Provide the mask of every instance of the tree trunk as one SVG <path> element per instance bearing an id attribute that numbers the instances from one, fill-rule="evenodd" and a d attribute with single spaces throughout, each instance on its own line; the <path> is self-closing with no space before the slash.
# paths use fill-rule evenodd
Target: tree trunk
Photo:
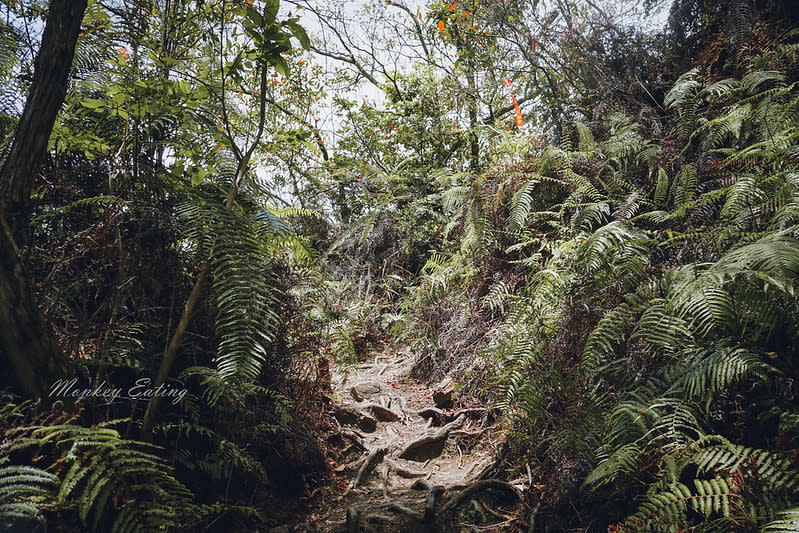
<path id="1" fill-rule="evenodd" d="M 50 328 L 37 305 L 27 282 L 23 266 L 9 228 L 3 221 L 3 227 L 0 233 L 0 364 L 11 371 L 3 379 L 25 394 L 44 396 L 57 379 L 66 376 L 68 371 L 67 361 Z"/>
<path id="2" fill-rule="evenodd" d="M 0 173 L 0 199 L 15 239 L 19 242 L 26 229 L 30 210 L 30 195 L 34 181 L 46 156 L 50 136 L 58 113 L 64 101 L 81 22 L 87 5 L 87 0 L 52 0 L 35 66 L 31 89 L 17 127 L 11 151 Z"/>
<path id="3" fill-rule="evenodd" d="M 88 0 L 52 0 L 39 53 L 36 59 L 32 86 L 16 131 L 11 151 L 0 173 L 0 280 L 0 365 L 11 370 L 11 375 L 4 376 L 4 381 L 31 395 L 45 395 L 56 379 L 66 376 L 69 365 L 51 329 L 36 303 L 28 282 L 16 242 L 25 235 L 30 214 L 30 196 L 35 178 L 47 153 L 48 143 L 57 115 L 66 95 L 68 80 L 81 23 Z"/>

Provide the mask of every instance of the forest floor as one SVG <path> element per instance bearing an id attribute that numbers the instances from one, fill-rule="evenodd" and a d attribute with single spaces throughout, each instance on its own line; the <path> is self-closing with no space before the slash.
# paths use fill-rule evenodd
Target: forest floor
<path id="1" fill-rule="evenodd" d="M 485 477 L 495 465 L 498 450 L 504 441 L 504 432 L 496 420 L 496 413 L 483 406 L 464 402 L 455 391 L 450 402 L 446 392 L 436 396 L 440 408 L 434 405 L 434 387 L 428 387 L 411 377 L 412 357 L 408 354 L 384 351 L 369 362 L 337 369 L 333 374 L 334 417 L 339 427 L 328 439 L 330 463 L 336 477 L 334 488 L 321 491 L 302 531 L 339 532 L 380 531 L 384 532 L 467 531 L 522 531 L 517 512 L 530 484 L 527 478 L 510 483 Z"/>

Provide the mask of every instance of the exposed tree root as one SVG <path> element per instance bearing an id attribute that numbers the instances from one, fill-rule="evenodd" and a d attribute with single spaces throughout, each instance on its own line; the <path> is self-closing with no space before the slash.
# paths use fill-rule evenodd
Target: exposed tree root
<path id="1" fill-rule="evenodd" d="M 360 467 L 354 479 L 345 493 L 346 495 L 354 488 L 367 476 L 368 476 L 377 465 L 383 461 L 388 450 L 388 447 L 378 447 L 371 451 Z"/>
<path id="2" fill-rule="evenodd" d="M 451 434 L 453 436 L 474 437 L 481 436 L 490 430 L 495 429 L 495 426 L 487 426 L 482 429 L 476 431 L 458 430 L 452 431 Z"/>
<path id="3" fill-rule="evenodd" d="M 371 522 L 388 522 L 392 521 L 392 517 L 384 515 L 374 513 L 364 516 L 363 521 L 368 523 Z"/>
<path id="4" fill-rule="evenodd" d="M 349 440 L 357 447 L 363 451 L 367 451 L 367 447 L 363 443 L 363 435 L 360 434 L 350 429 L 341 429 L 341 435 Z"/>
<path id="5" fill-rule="evenodd" d="M 383 509 L 407 516 L 419 522 L 423 521 L 424 517 L 422 513 L 417 512 L 403 505 L 398 502 L 390 502 L 381 506 Z"/>
<path id="6" fill-rule="evenodd" d="M 336 467 L 337 473 L 347 469 L 351 479 L 344 493 L 349 501 L 346 518 L 346 528 L 338 530 L 349 533 L 417 526 L 423 529 L 456 522 L 466 516 L 464 509 L 474 507 L 477 523 L 494 524 L 499 519 L 509 522 L 518 519 L 504 514 L 502 504 L 519 501 L 520 493 L 509 483 L 496 479 L 497 458 L 467 455 L 467 451 L 485 435 L 490 434 L 497 411 L 491 408 L 473 407 L 457 410 L 445 410 L 435 407 L 417 410 L 408 409 L 405 396 L 381 394 L 351 408 L 367 412 L 382 424 L 382 431 L 366 435 L 356 428 L 340 430 L 342 445 L 364 451 L 359 458 L 343 467 Z M 389 373 L 390 365 L 383 366 L 376 360 L 367 376 L 357 376 L 364 381 L 374 381 L 376 376 Z M 409 486 L 398 479 L 391 480 L 391 475 L 410 480 L 412 491 L 419 491 L 417 497 L 405 489 L 398 493 L 392 491 L 392 481 L 403 487 Z M 440 457 L 448 445 L 452 445 L 454 457 Z M 413 428 L 411 433 L 399 425 Z M 417 417 L 427 419 L 427 425 Z M 364 493 L 353 497 L 353 492 Z M 467 458 L 470 465 L 463 466 Z"/>
<path id="7" fill-rule="evenodd" d="M 438 456 L 443 448 L 448 434 L 453 430 L 460 427 L 464 421 L 464 416 L 460 416 L 454 421 L 442 427 L 434 433 L 422 436 L 414 440 L 407 444 L 399 455 L 399 458 L 421 461 L 430 458 Z"/>
<path id="8" fill-rule="evenodd" d="M 438 485 L 432 485 L 424 479 L 417 479 L 410 489 L 427 491 L 424 509 L 420 512 L 410 508 L 396 500 L 379 506 L 379 510 L 388 511 L 408 517 L 423 524 L 429 524 L 434 522 L 437 513 L 451 511 L 477 496 L 480 492 L 491 490 L 500 491 L 518 500 L 520 495 L 515 487 L 506 482 L 495 479 L 482 480 L 466 486 L 458 485 L 448 488 Z M 505 520 L 517 520 L 516 518 L 493 510 L 484 504 L 479 504 L 474 500 L 475 507 L 483 515 L 485 511 L 495 517 Z M 351 507 L 347 514 L 347 532 L 356 531 L 358 526 L 353 530 L 352 520 L 360 520 L 361 513 Z M 457 492 L 458 494 L 452 498 L 442 508 L 440 504 L 443 494 Z M 384 515 L 370 514 L 365 516 L 365 520 L 385 520 Z"/>
<path id="9" fill-rule="evenodd" d="M 360 511 L 356 508 L 351 506 L 347 509 L 346 518 L 346 529 L 347 533 L 359 533 L 360 515 Z"/>
<path id="10" fill-rule="evenodd" d="M 407 468 L 392 460 L 388 459 L 386 461 L 393 471 L 400 477 L 407 479 L 411 479 L 424 477 L 428 473 L 423 471 L 414 470 Z"/>
<path id="11" fill-rule="evenodd" d="M 476 420 L 484 417 L 489 420 L 496 418 L 496 410 L 484 408 L 468 408 L 453 412 L 449 412 L 435 407 L 429 407 L 413 412 L 418 416 L 432 421 L 433 425 L 441 425 L 454 420 L 463 415 L 467 418 Z"/>
<path id="12" fill-rule="evenodd" d="M 422 523 L 429 523 L 433 521 L 438 502 L 441 496 L 445 491 L 444 487 L 440 486 L 432 486 L 428 492 Z"/>
<path id="13" fill-rule="evenodd" d="M 484 490 L 498 490 L 513 495 L 514 499 L 520 499 L 521 497 L 517 489 L 507 482 L 495 479 L 486 479 L 474 483 L 463 488 L 460 493 L 449 501 L 444 510 L 452 510 L 471 498 L 477 493 Z M 455 490 L 461 490 L 457 486 L 449 489 L 450 491 Z"/>

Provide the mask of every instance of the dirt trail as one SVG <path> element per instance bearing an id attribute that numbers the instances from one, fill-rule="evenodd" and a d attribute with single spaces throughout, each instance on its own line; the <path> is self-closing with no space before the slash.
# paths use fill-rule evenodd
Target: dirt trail
<path id="1" fill-rule="evenodd" d="M 383 353 L 370 362 L 333 372 L 333 388 L 336 405 L 335 417 L 342 429 L 328 440 L 334 458 L 331 463 L 338 478 L 336 494 L 326 496 L 314 520 L 313 529 L 326 532 L 381 531 L 385 532 L 462 531 L 519 531 L 515 512 L 525 487 L 483 478 L 494 464 L 501 434 L 492 412 L 479 405 L 461 405 L 457 398 L 451 407 L 438 409 L 434 405 L 432 390 L 409 377 L 413 358 L 405 354 Z"/>

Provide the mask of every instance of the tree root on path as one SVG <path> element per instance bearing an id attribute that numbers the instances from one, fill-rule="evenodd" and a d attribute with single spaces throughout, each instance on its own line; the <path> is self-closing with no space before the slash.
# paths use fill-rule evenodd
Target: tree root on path
<path id="1" fill-rule="evenodd" d="M 406 444 L 400 453 L 398 457 L 402 459 L 409 459 L 419 462 L 439 456 L 444 447 L 445 442 L 448 435 L 451 431 L 458 428 L 463 424 L 465 418 L 462 414 L 457 419 L 442 427 L 432 434 L 424 435 Z"/>
<path id="2" fill-rule="evenodd" d="M 450 432 L 452 436 L 460 436 L 469 438 L 481 436 L 487 432 L 491 430 L 497 428 L 494 426 L 488 426 L 476 431 L 458 430 Z"/>
<path id="3" fill-rule="evenodd" d="M 409 479 L 420 478 L 426 476 L 429 472 L 414 470 L 407 468 L 393 460 L 387 459 L 386 461 L 391 469 L 401 478 Z"/>
<path id="4" fill-rule="evenodd" d="M 519 492 L 513 485 L 503 481 L 495 479 L 485 479 L 466 486 L 459 486 L 451 487 L 448 491 L 460 490 L 460 493 L 449 501 L 444 510 L 452 510 L 474 496 L 478 492 L 486 490 L 495 490 L 503 492 L 513 495 L 514 499 L 521 499 Z"/>
<path id="5" fill-rule="evenodd" d="M 358 533 L 360 529 L 359 525 L 360 521 L 360 511 L 354 507 L 348 507 L 346 515 L 346 529 L 347 533 Z"/>
<path id="6" fill-rule="evenodd" d="M 378 506 L 379 511 L 388 511 L 405 516 L 423 524 L 429 524 L 434 522 L 437 513 L 446 513 L 453 512 L 456 508 L 477 497 L 483 491 L 497 491 L 516 500 L 522 499 L 520 493 L 514 486 L 504 481 L 493 479 L 482 480 L 469 485 L 456 485 L 448 488 L 438 485 L 433 485 L 422 479 L 417 479 L 410 489 L 427 491 L 424 509 L 420 512 L 410 508 L 398 501 L 392 501 Z M 352 507 L 347 512 L 347 532 L 357 532 L 361 513 Z M 495 517 L 507 520 L 518 520 L 514 517 L 499 513 L 483 505 Z M 385 516 L 377 514 L 370 514 L 365 516 L 364 520 L 384 520 Z M 450 493 L 458 493 L 449 499 L 444 506 L 440 506 L 442 496 Z"/>
<path id="7" fill-rule="evenodd" d="M 364 436 L 350 429 L 341 429 L 341 435 L 346 438 L 352 442 L 354 446 L 362 450 L 362 451 L 366 451 L 367 449 L 363 442 Z"/>
<path id="8" fill-rule="evenodd" d="M 424 482 L 429 488 L 423 513 L 417 512 L 397 502 L 390 502 L 382 506 L 384 509 L 408 516 L 422 523 L 427 524 L 432 522 L 434 518 L 439 499 L 445 490 L 443 486 L 430 486 Z"/>
<path id="9" fill-rule="evenodd" d="M 353 488 L 357 487 L 365 477 L 369 475 L 376 466 L 383 461 L 388 450 L 388 447 L 378 447 L 371 451 L 360 467 L 354 479 L 345 492 L 345 495 L 349 493 Z"/>
<path id="10" fill-rule="evenodd" d="M 434 407 L 429 407 L 414 411 L 409 412 L 423 418 L 430 420 L 436 425 L 440 425 L 454 420 L 463 415 L 467 418 L 472 419 L 486 418 L 489 422 L 496 417 L 497 409 L 479 408 L 466 408 L 454 412 L 450 412 Z"/>

